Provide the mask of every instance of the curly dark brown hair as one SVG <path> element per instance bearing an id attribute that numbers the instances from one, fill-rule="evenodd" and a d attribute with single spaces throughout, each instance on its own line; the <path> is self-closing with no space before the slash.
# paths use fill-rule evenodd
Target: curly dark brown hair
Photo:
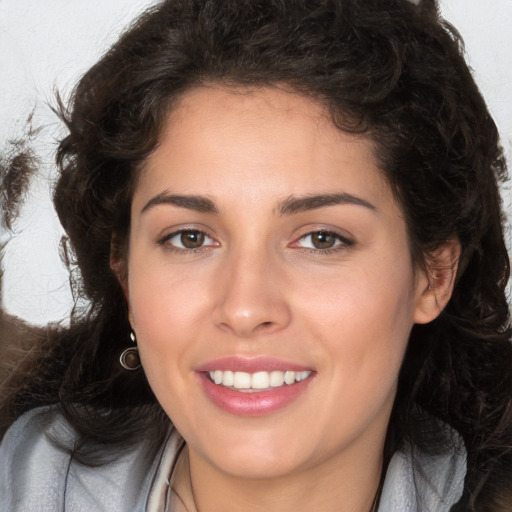
<path id="1" fill-rule="evenodd" d="M 121 258 L 126 249 L 132 191 L 142 165 L 157 145 L 164 119 L 176 100 L 191 87 L 214 83 L 230 86 L 283 86 L 325 104 L 340 130 L 362 134 L 374 141 L 381 166 L 396 194 L 407 221 L 412 256 L 418 265 L 429 265 L 437 247 L 449 240 L 460 240 L 461 254 L 453 297 L 436 321 L 413 327 L 384 448 L 386 460 L 406 441 L 432 452 L 450 441 L 418 411 L 427 411 L 435 419 L 448 423 L 463 437 L 469 463 L 462 500 L 452 510 L 507 511 L 512 503 L 512 362 L 511 329 L 505 287 L 509 277 L 509 262 L 503 236 L 501 205 L 497 183 L 507 174 L 495 125 L 464 60 L 462 42 L 454 28 L 440 19 L 435 1 L 374 0 L 167 0 L 143 14 L 77 85 L 69 109 L 60 108 L 70 134 L 61 142 L 58 154 L 60 173 L 54 196 L 56 209 L 69 238 L 69 262 L 80 270 L 79 293 L 88 297 L 90 309 L 75 311 L 70 329 L 56 329 L 43 359 L 23 382 L 10 387 L 3 407 L 9 420 L 40 403 L 60 403 L 68 419 L 88 443 L 88 449 L 74 453 L 83 463 L 97 464 L 90 443 L 127 444 L 135 433 L 160 425 L 155 436 L 168 424 L 142 372 L 126 375 L 116 362 L 127 341 L 129 328 L 125 296 L 109 264 L 112 250 Z"/>

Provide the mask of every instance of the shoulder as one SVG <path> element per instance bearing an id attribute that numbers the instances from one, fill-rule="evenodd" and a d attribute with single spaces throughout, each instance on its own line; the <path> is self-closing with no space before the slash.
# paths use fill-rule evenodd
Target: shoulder
<path id="1" fill-rule="evenodd" d="M 0 502 L 2 510 L 49 510 L 55 503 L 58 492 L 55 484 L 65 477 L 69 456 L 55 448 L 50 439 L 51 431 L 65 428 L 65 424 L 55 407 L 45 407 L 32 410 L 25 414 L 15 422 L 6 434 L 0 446 Z"/>
<path id="2" fill-rule="evenodd" d="M 466 453 L 462 440 L 453 432 L 453 442 L 451 446 L 443 451 L 431 454 L 423 452 L 415 446 L 407 445 L 393 456 L 388 467 L 384 484 L 379 512 L 391 512 L 398 510 L 405 512 L 447 512 L 461 499 L 466 471 Z"/>
<path id="3" fill-rule="evenodd" d="M 136 512 L 146 510 L 146 503 L 152 490 L 154 476 L 158 473 L 163 447 L 156 451 L 151 448 L 148 440 L 134 440 L 133 447 L 129 452 L 116 453 L 104 448 L 109 462 L 101 466 L 91 467 L 82 465 L 73 460 L 72 451 L 77 435 L 65 420 L 56 406 L 35 409 L 25 414 L 15 422 L 6 434 L 0 446 L 0 509 L 12 512 L 35 510 L 39 512 L 52 512 L 56 510 L 72 510 L 78 512 L 103 511 L 114 512 L 130 510 Z M 59 448 L 63 442 L 69 449 Z M 59 439 L 59 446 L 54 440 Z"/>

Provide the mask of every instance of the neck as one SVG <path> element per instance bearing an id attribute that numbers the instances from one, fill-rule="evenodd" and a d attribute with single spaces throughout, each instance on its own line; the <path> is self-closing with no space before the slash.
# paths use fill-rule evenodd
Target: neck
<path id="1" fill-rule="evenodd" d="M 372 512 L 376 510 L 376 500 L 380 487 L 382 468 L 382 457 L 360 457 L 359 461 L 341 466 L 338 458 L 301 472 L 272 479 L 251 479 L 237 477 L 223 473 L 206 462 L 186 446 L 177 466 L 174 481 L 174 489 L 185 505 L 186 512 L 224 512 L 234 510 L 243 510 L 247 512 L 266 512 L 270 510 L 278 510 L 282 512 L 310 511 L 327 512 L 334 510 L 341 512 Z"/>

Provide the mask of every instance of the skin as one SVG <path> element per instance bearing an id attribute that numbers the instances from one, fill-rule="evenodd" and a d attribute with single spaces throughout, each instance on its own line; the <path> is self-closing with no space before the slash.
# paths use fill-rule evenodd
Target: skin
<path id="1" fill-rule="evenodd" d="M 169 115 L 159 146 L 147 161 L 133 196 L 127 279 L 124 284 L 143 366 L 155 395 L 188 444 L 180 465 L 182 481 L 188 482 L 189 465 L 196 508 L 210 511 L 369 510 L 379 484 L 384 440 L 397 385 L 397 378 L 412 325 L 435 319 L 449 297 L 453 279 L 439 275 L 433 288 L 424 273 L 413 268 L 404 219 L 377 161 L 370 140 L 342 133 L 331 124 L 323 108 L 311 99 L 271 87 L 241 91 L 218 86 L 188 91 Z M 314 371 L 307 390 L 284 408 L 265 416 L 247 417 L 231 414 L 217 407 L 204 393 L 195 369 L 213 359 L 235 355 L 246 358 L 268 356 L 303 365 Z M 350 195 L 352 202 L 282 212 L 286 200 L 333 193 Z M 161 200 L 166 195 L 200 196 L 211 201 L 216 211 L 198 211 L 186 204 L 177 205 Z M 194 251 L 180 246 L 179 231 L 185 228 L 205 232 L 204 244 Z M 334 233 L 331 249 L 316 248 L 311 233 L 322 230 Z M 453 244 L 439 250 L 439 258 L 453 258 L 456 251 Z"/>

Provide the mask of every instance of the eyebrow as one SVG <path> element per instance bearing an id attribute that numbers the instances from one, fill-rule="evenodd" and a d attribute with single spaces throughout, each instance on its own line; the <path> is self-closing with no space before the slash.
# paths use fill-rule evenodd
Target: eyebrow
<path id="1" fill-rule="evenodd" d="M 331 194 L 324 194 L 301 197 L 291 196 L 278 204 L 277 212 L 281 215 L 290 215 L 304 212 L 329 206 L 338 205 L 343 205 L 348 204 L 361 206 L 375 212 L 378 209 L 372 204 L 366 200 L 354 195 L 346 193 L 335 193 Z"/>
<path id="2" fill-rule="evenodd" d="M 170 194 L 164 192 L 159 194 L 148 201 L 142 209 L 141 214 L 156 206 L 161 205 L 172 205 L 197 211 L 201 213 L 208 213 L 215 214 L 219 212 L 213 201 L 205 197 L 193 195 L 178 195 Z"/>
<path id="3" fill-rule="evenodd" d="M 354 195 L 346 193 L 335 193 L 333 194 L 326 194 L 310 195 L 302 197 L 291 196 L 278 204 L 277 211 L 279 215 L 291 215 L 325 207 L 336 205 L 352 204 L 365 207 L 372 211 L 377 211 L 376 207 L 366 200 Z M 213 201 L 203 196 L 191 195 L 179 195 L 162 192 L 148 201 L 142 209 L 141 214 L 156 206 L 166 204 L 197 211 L 203 213 L 217 214 L 218 210 Z"/>

